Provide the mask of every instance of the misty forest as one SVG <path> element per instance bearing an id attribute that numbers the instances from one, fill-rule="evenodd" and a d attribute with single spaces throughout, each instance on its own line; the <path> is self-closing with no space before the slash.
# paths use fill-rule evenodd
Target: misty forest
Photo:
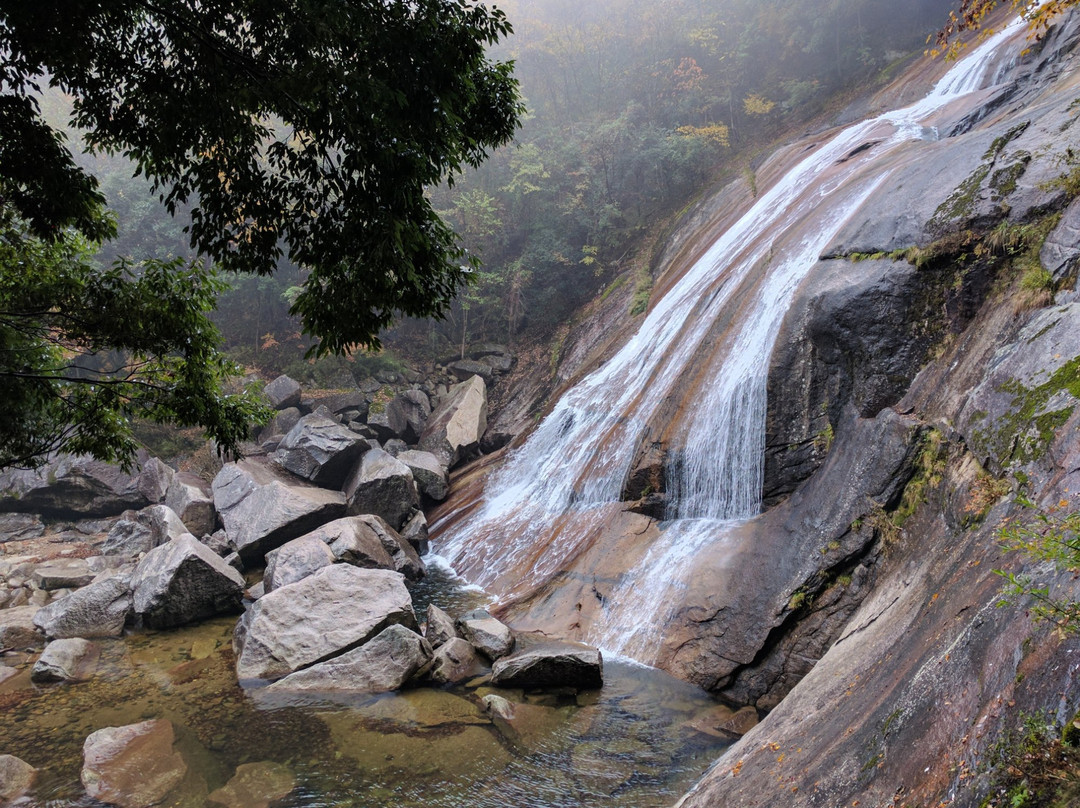
<path id="1" fill-rule="evenodd" d="M 1080 15 L 1074 0 L 507 0 L 185 0 L 163 6 L 136 0 L 31 5 L 4 0 L 0 23 L 0 807 L 79 806 L 670 808 L 813 806 L 1064 808 L 1080 806 L 1080 133 Z"/>

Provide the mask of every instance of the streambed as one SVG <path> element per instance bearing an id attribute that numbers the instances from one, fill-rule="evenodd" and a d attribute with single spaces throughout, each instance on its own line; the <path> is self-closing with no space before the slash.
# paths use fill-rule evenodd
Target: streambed
<path id="1" fill-rule="evenodd" d="M 710 695 L 658 671 L 628 662 L 606 659 L 604 689 L 576 694 L 527 694 L 478 686 L 443 690 L 424 688 L 377 696 L 351 696 L 331 700 L 270 700 L 258 691 L 244 692 L 236 683 L 230 637 L 236 618 L 223 618 L 171 632 L 134 633 L 118 640 L 101 640 L 101 662 L 91 682 L 41 686 L 29 682 L 30 657 L 4 659 L 20 672 L 0 685 L 0 753 L 16 755 L 39 769 L 38 783 L 24 805 L 54 808 L 101 805 L 86 794 L 80 782 L 83 740 L 94 730 L 162 717 L 174 723 L 178 748 L 188 765 L 188 775 L 163 806 L 204 806 L 207 794 L 227 782 L 240 764 L 269 761 L 286 765 L 298 784 L 279 806 L 435 806 L 558 808 L 618 805 L 627 808 L 671 805 L 729 742 L 691 727 L 717 708 Z M 414 595 L 420 614 L 430 598 L 457 613 L 480 597 L 436 572 Z M 490 692 L 528 706 L 526 721 L 509 734 L 493 725 L 479 700 Z"/>

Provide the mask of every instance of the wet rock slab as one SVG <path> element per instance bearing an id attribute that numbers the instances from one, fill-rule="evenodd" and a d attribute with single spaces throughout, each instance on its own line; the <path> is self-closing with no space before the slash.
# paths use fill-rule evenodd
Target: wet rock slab
<path id="1" fill-rule="evenodd" d="M 81 778 L 88 795 L 95 799 L 124 808 L 146 808 L 162 801 L 183 779 L 187 772 L 187 766 L 182 756 L 173 748 L 174 732 L 172 723 L 162 718 L 120 727 L 108 727 L 92 733 L 85 741 L 83 751 L 84 759 Z"/>
<path id="2" fill-rule="evenodd" d="M 577 643 L 545 643 L 518 652 L 495 662 L 492 669 L 492 681 L 499 686 L 532 689 L 567 687 L 590 689 L 603 687 L 603 670 L 602 659 L 599 649 Z"/>

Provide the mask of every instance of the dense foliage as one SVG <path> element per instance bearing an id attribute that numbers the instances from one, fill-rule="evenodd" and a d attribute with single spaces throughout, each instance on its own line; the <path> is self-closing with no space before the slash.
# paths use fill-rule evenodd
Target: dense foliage
<path id="1" fill-rule="evenodd" d="M 171 213 L 183 213 L 192 252 L 235 272 L 270 275 L 284 259 L 305 269 L 290 306 L 321 353 L 378 343 L 378 332 L 400 315 L 439 315 L 470 271 L 454 233 L 435 213 L 424 190 L 480 163 L 491 149 L 510 140 L 518 121 L 519 103 L 510 63 L 489 61 L 484 49 L 511 31 L 502 13 L 462 0 L 352 0 L 182 0 L 162 5 L 138 0 L 0 5 L 0 220 L 3 336 L 0 464 L 30 463 L 45 449 L 63 448 L 128 459 L 133 446 L 124 418 L 134 413 L 205 426 L 226 448 L 233 448 L 253 410 L 250 401 L 219 394 L 226 364 L 216 352 L 216 333 L 206 317 L 220 285 L 203 262 L 122 262 L 104 270 L 86 256 L 87 243 L 114 235 L 96 178 L 75 163 L 62 135 L 42 116 L 42 90 L 49 87 L 73 98 L 72 119 L 90 150 L 132 163 Z M 141 233 L 134 259 L 166 252 Z M 90 370 L 86 360 L 114 348 L 122 356 Z M 128 183 L 116 195 L 145 196 L 145 189 Z"/>

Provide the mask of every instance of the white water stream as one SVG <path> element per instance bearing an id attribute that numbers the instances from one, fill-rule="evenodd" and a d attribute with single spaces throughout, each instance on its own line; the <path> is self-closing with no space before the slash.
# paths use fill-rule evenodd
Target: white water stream
<path id="1" fill-rule="evenodd" d="M 1003 44 L 1017 37 L 1019 20 L 986 41 L 949 70 L 928 95 L 915 105 L 848 127 L 817 147 L 756 201 L 654 305 L 637 332 L 612 358 L 566 393 L 528 439 L 487 482 L 481 506 L 441 536 L 438 552 L 474 582 L 500 596 L 500 583 L 510 571 L 540 583 L 567 569 L 604 515 L 603 504 L 617 502 L 646 423 L 685 373 L 700 371 L 701 347 L 720 317 L 730 317 L 686 420 L 678 426 L 682 448 L 667 468 L 669 503 L 665 531 L 606 597 L 602 616 L 588 629 L 587 639 L 607 650 L 649 663 L 654 662 L 663 629 L 678 607 L 688 565 L 702 547 L 724 540 L 725 526 L 758 514 L 763 477 L 766 373 L 773 344 L 795 290 L 846 221 L 887 178 L 889 171 L 873 166 L 903 144 L 937 135 L 924 124 L 927 118 L 959 98 L 982 88 Z"/>

